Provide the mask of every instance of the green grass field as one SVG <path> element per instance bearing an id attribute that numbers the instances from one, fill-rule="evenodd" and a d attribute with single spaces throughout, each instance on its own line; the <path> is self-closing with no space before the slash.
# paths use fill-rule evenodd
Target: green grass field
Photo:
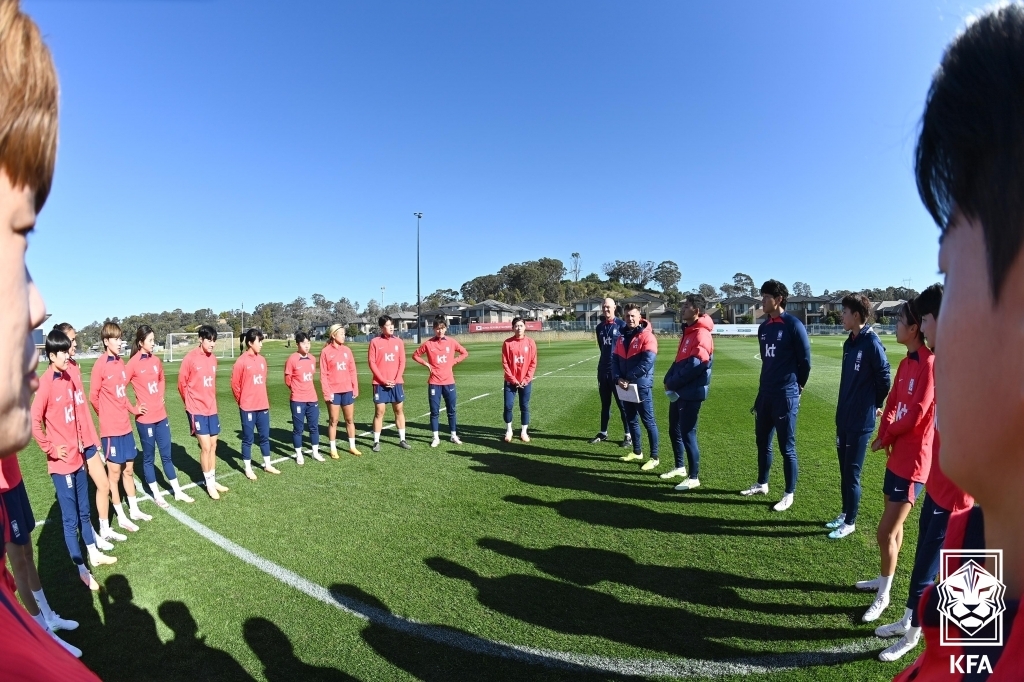
<path id="1" fill-rule="evenodd" d="M 852 590 L 853 581 L 878 575 L 878 552 L 873 533 L 882 509 L 883 457 L 870 453 L 864 469 L 864 499 L 857 533 L 841 541 L 828 541 L 823 525 L 840 507 L 833 421 L 840 369 L 841 338 L 813 339 L 814 367 L 803 397 L 798 432 L 800 480 L 793 509 L 781 514 L 769 510 L 783 491 L 781 457 L 776 457 L 769 496 L 750 499 L 736 494 L 756 480 L 752 407 L 760 365 L 755 339 L 718 339 L 711 394 L 700 415 L 701 489 L 681 494 L 656 476 L 671 466 L 665 397 L 655 400 L 662 434 L 662 467 L 650 473 L 618 460 L 625 452 L 612 443 L 586 444 L 598 428 L 595 343 L 539 343 L 540 362 L 532 399 L 532 443 L 503 443 L 499 345 L 470 345 L 471 358 L 457 369 L 461 446 L 429 447 L 425 370 L 411 361 L 405 375 L 411 451 L 398 450 L 394 428 L 385 431 L 381 453 L 370 453 L 370 437 L 360 438 L 363 458 L 277 463 L 283 474 L 250 482 L 241 475 L 239 418 L 228 384 L 232 360 L 222 360 L 218 382 L 222 429 L 217 474 L 230 489 L 219 502 L 192 488 L 195 505 L 175 503 L 173 515 L 144 503 L 154 519 L 114 550 L 119 563 L 93 571 L 105 589 L 93 594 L 80 583 L 63 543 L 59 513 L 42 455 L 33 442 L 20 458 L 36 518 L 47 522 L 35 530 L 39 567 L 52 606 L 82 626 L 65 638 L 84 650 L 83 661 L 105 680 L 301 680 L 616 679 L 627 675 L 760 680 L 884 680 L 910 663 L 880 664 L 875 654 L 887 644 L 873 638 L 873 627 L 901 616 L 916 539 L 917 512 L 910 517 L 890 608 L 876 624 L 859 621 L 873 597 Z M 283 384 L 284 344 L 268 343 L 263 347 L 271 367 L 272 445 L 278 458 L 292 453 L 287 390 Z M 167 365 L 169 409 L 181 482 L 201 480 L 197 453 L 175 390 L 177 364 Z M 355 346 L 363 383 L 355 414 L 360 433 L 368 431 L 372 408 L 364 347 Z M 674 355 L 676 340 L 663 338 L 657 371 L 659 382 Z M 894 369 L 903 348 L 887 340 Z M 610 436 L 622 438 L 614 415 Z M 326 410 L 322 410 L 321 433 L 326 443 Z"/>

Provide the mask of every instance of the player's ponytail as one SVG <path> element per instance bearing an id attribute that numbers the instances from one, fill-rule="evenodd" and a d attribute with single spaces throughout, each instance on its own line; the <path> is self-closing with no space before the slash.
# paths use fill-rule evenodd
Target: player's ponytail
<path id="1" fill-rule="evenodd" d="M 138 327 L 135 334 L 135 338 L 130 353 L 130 358 L 135 356 L 142 349 L 142 345 L 150 333 L 155 334 L 154 330 L 149 325 L 143 324 Z"/>

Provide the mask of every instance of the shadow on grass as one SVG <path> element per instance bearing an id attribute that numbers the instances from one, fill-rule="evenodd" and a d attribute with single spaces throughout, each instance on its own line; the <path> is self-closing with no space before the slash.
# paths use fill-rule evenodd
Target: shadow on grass
<path id="1" fill-rule="evenodd" d="M 790 641 L 795 642 L 831 641 L 863 636 L 865 632 L 850 628 L 798 627 L 774 624 L 769 629 L 763 624 L 695 614 L 679 607 L 626 602 L 606 593 L 543 577 L 514 574 L 493 578 L 480 575 L 470 568 L 440 557 L 425 559 L 426 565 L 441 575 L 468 583 L 476 589 L 478 602 L 485 607 L 526 623 L 571 635 L 601 638 L 644 649 L 700 659 L 717 659 L 764 655 L 766 649 L 754 650 L 725 642 L 737 639 L 766 642 Z"/>
<path id="2" fill-rule="evenodd" d="M 285 633 L 275 624 L 264 618 L 255 617 L 247 620 L 243 625 L 243 634 L 248 645 L 260 660 L 263 666 L 263 673 L 269 682 L 295 682 L 299 681 L 322 682 L 347 682 L 358 679 L 333 668 L 315 666 L 303 662 L 295 655 L 293 645 Z"/>

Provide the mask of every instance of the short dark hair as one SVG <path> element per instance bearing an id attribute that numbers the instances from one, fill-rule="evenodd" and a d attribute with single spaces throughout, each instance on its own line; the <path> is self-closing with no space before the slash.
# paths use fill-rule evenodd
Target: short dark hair
<path id="1" fill-rule="evenodd" d="M 762 294 L 768 294 L 774 298 L 780 297 L 782 298 L 781 307 L 785 309 L 789 294 L 789 291 L 785 284 L 777 280 L 769 279 L 761 285 L 761 290 Z"/>
<path id="2" fill-rule="evenodd" d="M 57 329 L 48 332 L 45 342 L 45 351 L 48 359 L 51 354 L 55 354 L 61 352 L 69 352 L 71 345 L 71 340 L 64 332 Z"/>
<path id="3" fill-rule="evenodd" d="M 626 303 L 623 307 L 623 313 L 624 315 L 630 311 L 635 310 L 640 311 L 642 317 L 642 309 L 640 305 L 634 302 Z"/>
<path id="4" fill-rule="evenodd" d="M 922 314 L 917 304 L 917 298 L 911 298 L 902 305 L 899 312 L 899 316 L 907 326 L 915 325 L 918 326 L 918 340 L 924 342 L 924 335 L 921 329 Z"/>
<path id="5" fill-rule="evenodd" d="M 697 308 L 700 313 L 705 313 L 707 306 L 707 302 L 706 297 L 699 293 L 692 293 L 685 296 L 685 301 L 695 308 Z"/>
<path id="6" fill-rule="evenodd" d="M 850 293 L 843 297 L 841 303 L 842 307 L 847 308 L 852 313 L 859 315 L 862 323 L 867 322 L 869 319 L 872 306 L 870 299 L 865 295 L 861 293 Z"/>
<path id="7" fill-rule="evenodd" d="M 265 337 L 261 329 L 254 327 L 252 327 L 243 332 L 242 338 L 245 346 L 248 347 L 252 345 L 257 339 L 262 341 Z"/>
<path id="8" fill-rule="evenodd" d="M 525 324 L 525 319 L 519 316 L 517 316 L 512 319 L 511 324 L 513 328 L 517 322 L 524 322 L 524 326 Z"/>
<path id="9" fill-rule="evenodd" d="M 446 329 L 448 326 L 446 315 L 439 314 L 434 317 L 433 322 L 433 327 L 436 328 L 439 326 L 444 326 Z"/>
<path id="10" fill-rule="evenodd" d="M 1024 194 L 1020 189 L 1024 181 L 1024 121 L 1019 117 L 1024 105 L 1024 8 L 1015 4 L 988 13 L 967 27 L 947 48 L 929 89 L 915 153 L 916 179 L 920 198 L 944 235 L 956 210 L 981 223 L 986 247 L 990 291 L 997 302 L 1005 279 L 1024 242 Z"/>
<path id="11" fill-rule="evenodd" d="M 942 284 L 936 283 L 926 288 L 916 299 L 916 305 L 922 317 L 930 314 L 937 319 L 939 315 L 944 289 Z"/>
<path id="12" fill-rule="evenodd" d="M 309 340 L 309 336 L 305 332 L 297 331 L 294 336 L 294 341 L 298 344 L 303 342 Z"/>
<path id="13" fill-rule="evenodd" d="M 210 325 L 206 324 L 200 326 L 197 331 L 198 335 L 201 340 L 212 340 L 216 341 L 218 337 L 218 333 L 216 329 Z"/>
<path id="14" fill-rule="evenodd" d="M 389 321 L 393 323 L 393 319 L 389 315 L 385 314 L 386 315 L 381 315 L 378 319 L 377 323 L 379 328 L 383 329 L 384 325 Z"/>
<path id="15" fill-rule="evenodd" d="M 67 334 L 68 332 L 75 331 L 73 326 L 67 322 L 63 322 L 54 325 L 53 330 L 61 331 Z"/>

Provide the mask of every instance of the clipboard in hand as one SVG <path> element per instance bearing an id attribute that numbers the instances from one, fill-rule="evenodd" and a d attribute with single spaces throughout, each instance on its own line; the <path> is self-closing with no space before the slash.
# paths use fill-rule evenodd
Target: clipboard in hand
<path id="1" fill-rule="evenodd" d="M 622 401 L 633 403 L 640 403 L 641 401 L 639 395 L 637 383 L 630 383 L 624 390 L 620 385 L 616 385 L 616 389 L 618 397 Z"/>

